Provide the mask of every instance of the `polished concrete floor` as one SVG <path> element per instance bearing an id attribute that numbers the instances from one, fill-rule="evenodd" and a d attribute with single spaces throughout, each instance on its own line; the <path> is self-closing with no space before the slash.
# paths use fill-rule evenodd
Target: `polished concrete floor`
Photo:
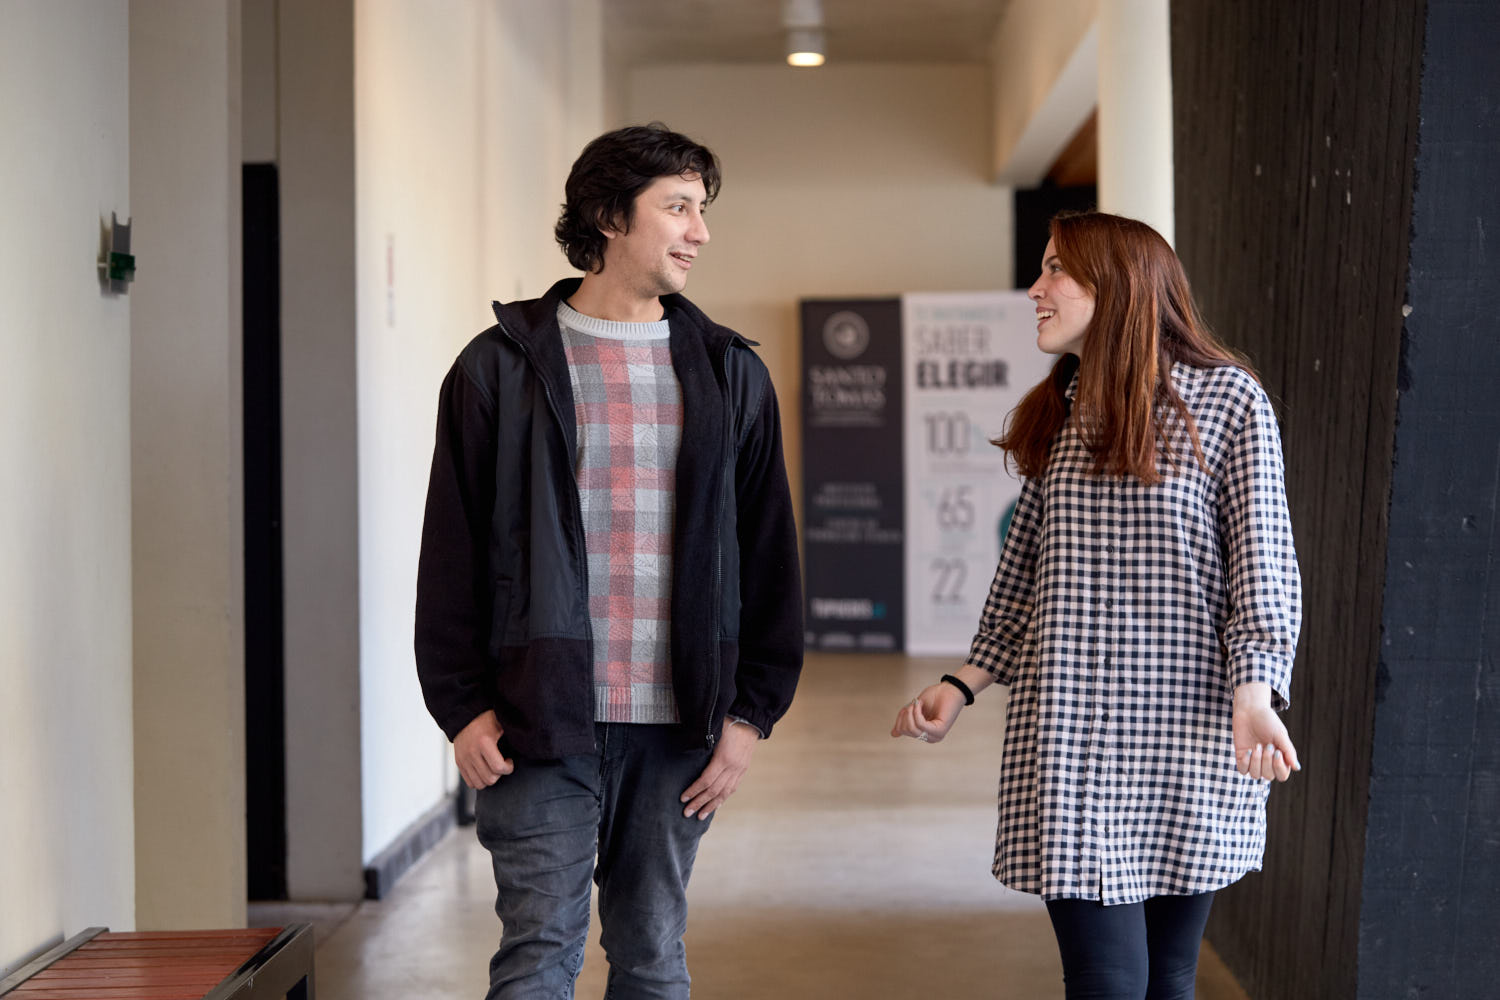
<path id="1" fill-rule="evenodd" d="M 796 702 L 702 842 L 690 890 L 690 924 L 686 939 L 695 997 L 701 1000 L 869 998 L 1061 998 L 1061 974 L 1049 921 L 1038 898 L 1005 890 L 989 876 L 1005 698 L 1000 687 L 985 692 L 943 744 L 926 745 L 887 736 L 897 708 L 953 663 L 896 656 L 810 655 Z M 321 1000 L 378 1000 L 483 997 L 488 958 L 499 938 L 487 855 L 474 841 L 472 828 L 459 828 L 407 874 L 386 899 L 351 906 L 252 906 L 252 923 L 311 919 L 317 928 L 317 993 Z M 1243 1000 L 1245 995 L 1206 944 L 1200 962 L 1198 1000 Z M 595 926 L 577 991 L 582 998 L 602 996 L 606 972 Z"/>

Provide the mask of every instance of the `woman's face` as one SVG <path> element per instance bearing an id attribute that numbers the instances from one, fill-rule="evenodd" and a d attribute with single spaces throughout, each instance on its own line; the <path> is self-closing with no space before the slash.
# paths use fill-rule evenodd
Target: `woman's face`
<path id="1" fill-rule="evenodd" d="M 1057 257 L 1053 241 L 1049 240 L 1045 250 L 1040 276 L 1027 293 L 1036 304 L 1038 348 L 1043 352 L 1057 355 L 1068 353 L 1081 356 L 1086 332 L 1094 314 L 1095 304 L 1093 296 L 1064 271 Z"/>

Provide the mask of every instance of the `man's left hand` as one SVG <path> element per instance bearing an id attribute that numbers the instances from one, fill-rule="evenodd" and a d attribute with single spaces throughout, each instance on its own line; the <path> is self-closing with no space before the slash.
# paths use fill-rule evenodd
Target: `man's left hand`
<path id="1" fill-rule="evenodd" d="M 756 745 L 760 739 L 758 731 L 752 726 L 742 723 L 734 723 L 726 720 L 721 737 L 705 770 L 681 796 L 680 801 L 685 803 L 684 816 L 690 818 L 696 814 L 700 821 L 705 820 L 734 793 L 747 770 Z"/>

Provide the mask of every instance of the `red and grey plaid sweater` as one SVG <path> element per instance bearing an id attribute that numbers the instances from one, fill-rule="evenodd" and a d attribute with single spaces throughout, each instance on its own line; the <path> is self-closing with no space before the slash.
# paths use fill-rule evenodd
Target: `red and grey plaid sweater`
<path id="1" fill-rule="evenodd" d="M 574 396 L 578 446 L 576 472 L 587 548 L 589 613 L 594 637 L 595 718 L 601 722 L 670 723 L 679 721 L 670 671 L 670 611 L 675 475 L 683 419 L 682 394 L 669 356 L 669 322 L 621 323 L 584 316 L 562 302 L 557 313 Z"/>

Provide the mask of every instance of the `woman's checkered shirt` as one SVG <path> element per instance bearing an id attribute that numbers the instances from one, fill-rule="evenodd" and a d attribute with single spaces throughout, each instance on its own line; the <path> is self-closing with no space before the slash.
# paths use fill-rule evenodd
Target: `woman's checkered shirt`
<path id="1" fill-rule="evenodd" d="M 1133 478 L 1092 475 L 1092 458 L 1078 436 L 1075 412 L 1059 434 L 1043 477 L 1025 482 L 968 660 L 1011 687 L 1001 769 L 995 877 L 1012 888 L 1052 898 L 1086 898 L 1113 904 L 1218 889 L 1262 865 L 1268 786 L 1236 772 L 1231 724 L 1233 687 L 1254 680 L 1270 683 L 1275 707 L 1284 709 L 1301 616 L 1301 587 L 1284 490 L 1281 446 L 1272 406 L 1255 379 L 1236 367 L 1199 369 L 1177 364 L 1172 379 L 1195 420 L 1210 475 L 1199 467 L 1182 435 L 1177 470 L 1162 462 L 1163 482 L 1150 487 Z"/>

